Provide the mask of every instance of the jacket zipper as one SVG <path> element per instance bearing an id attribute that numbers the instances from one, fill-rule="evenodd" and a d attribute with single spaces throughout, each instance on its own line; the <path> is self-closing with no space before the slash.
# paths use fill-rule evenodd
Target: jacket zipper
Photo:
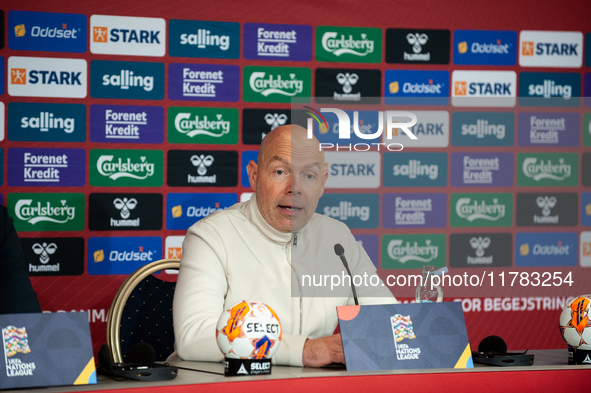
<path id="1" fill-rule="evenodd" d="M 288 247 L 289 247 L 289 243 L 285 245 L 286 256 L 289 261 L 290 267 L 292 271 L 296 276 L 296 281 L 297 279 L 298 286 L 300 293 L 300 298 L 299 327 L 299 335 L 302 335 L 303 327 L 303 300 L 301 283 L 298 275 L 293 266 L 291 262 L 291 258 Z M 294 233 L 292 243 L 293 247 L 297 247 L 297 233 Z"/>

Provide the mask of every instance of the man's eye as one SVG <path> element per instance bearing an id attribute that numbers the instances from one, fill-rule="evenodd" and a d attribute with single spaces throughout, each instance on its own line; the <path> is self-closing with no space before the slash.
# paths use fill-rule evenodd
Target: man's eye
<path id="1" fill-rule="evenodd" d="M 315 177 L 315 175 L 313 174 L 307 174 L 306 177 L 306 179 L 313 180 Z"/>
<path id="2" fill-rule="evenodd" d="M 285 172 L 282 170 L 277 170 L 274 172 L 278 175 L 283 175 Z"/>

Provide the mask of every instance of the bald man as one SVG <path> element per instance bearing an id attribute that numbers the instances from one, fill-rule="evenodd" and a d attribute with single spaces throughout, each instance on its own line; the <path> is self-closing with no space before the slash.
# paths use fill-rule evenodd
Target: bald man
<path id="1" fill-rule="evenodd" d="M 199 221 L 190 228 L 185 239 L 173 307 L 176 352 L 168 360 L 175 360 L 177 355 L 183 360 L 222 361 L 223 356 L 216 343 L 216 327 L 218 319 L 224 310 L 243 300 L 262 302 L 270 306 L 278 316 L 282 324 L 283 338 L 273 360 L 275 364 L 297 366 L 319 367 L 333 363 L 345 363 L 340 335 L 333 334 L 337 325 L 336 307 L 354 303 L 349 285 L 334 294 L 326 288 L 315 288 L 317 296 L 308 296 L 301 280 L 303 274 L 322 276 L 328 274 L 343 275 L 344 267 L 332 248 L 335 243 L 343 244 L 353 275 L 377 276 L 375 268 L 360 244 L 356 242 L 349 229 L 342 222 L 314 213 L 328 177 L 328 169 L 316 138 L 308 139 L 306 130 L 300 126 L 288 125 L 276 128 L 265 137 L 261 145 L 257 163 L 251 161 L 247 167 L 250 183 L 255 195 L 247 202 L 239 203 L 223 211 L 216 212 Z M 397 302 L 378 277 L 378 284 L 361 289 L 360 304 L 383 304 Z"/>

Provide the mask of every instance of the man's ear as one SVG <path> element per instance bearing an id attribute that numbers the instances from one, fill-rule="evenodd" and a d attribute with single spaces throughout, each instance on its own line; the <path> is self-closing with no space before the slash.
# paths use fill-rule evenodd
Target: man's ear
<path id="1" fill-rule="evenodd" d="M 256 161 L 251 160 L 247 166 L 247 169 L 249 181 L 251 187 L 254 192 L 256 192 L 256 184 L 258 176 L 258 167 L 257 163 L 254 162 Z"/>

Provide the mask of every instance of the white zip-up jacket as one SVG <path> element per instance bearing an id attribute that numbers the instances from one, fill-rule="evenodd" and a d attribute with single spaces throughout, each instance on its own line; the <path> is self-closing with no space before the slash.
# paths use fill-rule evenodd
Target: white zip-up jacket
<path id="1" fill-rule="evenodd" d="M 251 200 L 212 214 L 190 227 L 183 243 L 183 251 L 174 299 L 173 312 L 176 351 L 168 360 L 178 359 L 200 361 L 223 361 L 223 355 L 216 343 L 216 326 L 222 311 L 243 300 L 261 302 L 271 307 L 279 317 L 283 331 L 282 340 L 272 362 L 281 365 L 302 366 L 302 351 L 307 338 L 317 338 L 333 334 L 337 325 L 336 306 L 355 304 L 347 279 L 337 290 L 331 291 L 331 279 L 325 276 L 335 275 L 340 278 L 347 273 L 340 259 L 334 252 L 334 245 L 339 242 L 344 248 L 346 257 L 353 275 L 369 277 L 376 274 L 376 270 L 363 248 L 354 238 L 346 225 L 334 219 L 315 213 L 305 227 L 297 233 L 283 233 L 270 226 L 259 212 L 254 195 Z M 376 276 L 370 285 L 357 288 L 360 304 L 384 304 L 397 302 L 388 289 Z"/>

